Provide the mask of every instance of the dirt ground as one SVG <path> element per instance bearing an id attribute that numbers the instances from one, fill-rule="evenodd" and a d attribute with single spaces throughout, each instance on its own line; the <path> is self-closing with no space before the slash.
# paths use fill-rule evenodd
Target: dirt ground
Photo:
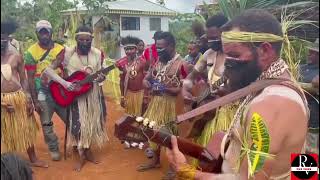
<path id="1" fill-rule="evenodd" d="M 115 121 L 119 119 L 123 114 L 123 110 L 113 102 L 107 101 L 108 114 L 107 125 L 109 141 L 104 148 L 100 149 L 93 146 L 93 151 L 96 157 L 101 163 L 96 165 L 87 162 L 81 172 L 77 172 L 73 171 L 73 167 L 78 156 L 74 155 L 65 160 L 58 162 L 51 161 L 47 146 L 44 142 L 42 131 L 38 133 L 38 140 L 36 146 L 37 154 L 41 160 L 44 160 L 48 162 L 50 167 L 48 169 L 38 168 L 33 168 L 35 180 L 115 180 L 160 180 L 166 171 L 168 165 L 166 159 L 165 154 L 162 154 L 162 167 L 159 169 L 152 170 L 145 172 L 137 172 L 136 167 L 141 163 L 146 162 L 147 158 L 145 156 L 143 151 L 138 149 L 124 149 L 124 147 L 113 134 Z M 58 116 L 54 115 L 54 121 L 55 131 L 59 137 L 60 147 L 63 154 L 63 147 L 65 127 L 63 123 Z M 26 154 L 22 155 L 27 158 Z"/>

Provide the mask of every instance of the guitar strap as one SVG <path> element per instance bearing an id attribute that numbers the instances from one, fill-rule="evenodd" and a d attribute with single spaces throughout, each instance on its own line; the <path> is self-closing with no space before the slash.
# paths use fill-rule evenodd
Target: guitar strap
<path id="1" fill-rule="evenodd" d="M 278 79 L 269 79 L 261 80 L 254 82 L 248 86 L 231 93 L 206 104 L 197 108 L 193 110 L 178 116 L 176 122 L 176 123 L 180 123 L 184 121 L 195 117 L 220 107 L 231 103 L 248 95 L 252 93 L 257 92 L 271 85 L 280 84 L 281 84 L 286 81 L 292 81 L 288 79 L 283 79 L 276 78 Z"/>
<path id="2" fill-rule="evenodd" d="M 49 49 L 47 49 L 47 50 L 42 56 L 39 60 L 39 62 L 41 62 L 47 57 L 54 45 L 51 45 Z"/>

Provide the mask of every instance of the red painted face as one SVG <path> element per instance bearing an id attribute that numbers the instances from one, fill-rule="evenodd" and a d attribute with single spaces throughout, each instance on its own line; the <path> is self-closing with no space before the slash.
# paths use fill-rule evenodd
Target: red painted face
<path id="1" fill-rule="evenodd" d="M 131 58 L 136 56 L 137 52 L 137 47 L 135 46 L 126 46 L 124 49 L 127 56 Z"/>

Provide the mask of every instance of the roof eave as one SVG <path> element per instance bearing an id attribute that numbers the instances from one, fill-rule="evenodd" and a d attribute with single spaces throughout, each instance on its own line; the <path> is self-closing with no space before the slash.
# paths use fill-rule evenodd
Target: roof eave
<path id="1" fill-rule="evenodd" d="M 142 11 L 124 10 L 119 10 L 109 9 L 105 11 L 107 12 L 105 13 L 110 14 L 115 14 L 132 15 L 143 15 L 160 16 L 175 16 L 179 13 L 175 12 L 160 12 L 146 11 Z M 65 11 L 61 11 L 62 14 L 67 15 L 73 14 L 77 11 L 71 10 L 67 10 Z M 88 10 L 78 10 L 77 12 L 80 14 L 86 14 Z"/>

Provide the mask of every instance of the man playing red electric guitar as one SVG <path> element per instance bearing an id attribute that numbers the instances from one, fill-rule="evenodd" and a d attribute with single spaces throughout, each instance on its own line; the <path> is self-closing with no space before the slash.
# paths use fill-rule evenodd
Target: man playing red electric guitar
<path id="1" fill-rule="evenodd" d="M 90 150 L 92 143 L 96 143 L 100 147 L 102 146 L 107 138 L 105 127 L 105 103 L 102 94 L 102 89 L 98 84 L 105 80 L 105 76 L 101 72 L 93 83 L 93 85 L 89 92 L 84 95 L 77 98 L 69 107 L 69 130 L 71 137 L 69 143 L 72 143 L 73 147 L 77 147 L 80 156 L 80 160 L 76 165 L 74 170 L 80 171 L 86 160 L 96 164 L 98 163 L 93 156 Z M 91 46 L 93 37 L 91 29 L 83 25 L 76 30 L 76 36 L 77 46 L 74 48 L 66 48 L 50 66 L 44 71 L 52 80 L 61 84 L 62 86 L 70 91 L 74 91 L 79 88 L 79 84 L 66 81 L 56 74 L 54 70 L 55 69 L 62 65 L 67 75 L 69 76 L 75 72 L 80 71 L 84 71 L 90 74 L 97 72 L 102 68 L 103 60 L 103 53 L 99 50 Z"/>

